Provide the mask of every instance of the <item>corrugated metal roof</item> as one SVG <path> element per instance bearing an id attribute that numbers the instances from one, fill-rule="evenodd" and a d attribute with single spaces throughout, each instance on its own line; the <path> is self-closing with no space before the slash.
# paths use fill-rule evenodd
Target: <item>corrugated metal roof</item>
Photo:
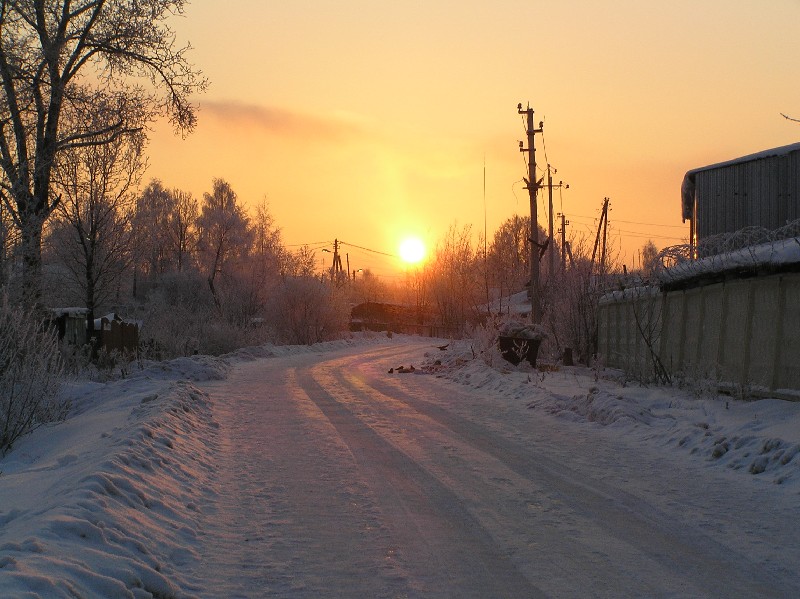
<path id="1" fill-rule="evenodd" d="M 681 186 L 681 196 L 682 218 L 684 222 L 692 218 L 692 214 L 695 200 L 695 177 L 698 173 L 746 163 L 773 157 L 784 156 L 796 152 L 800 152 L 800 142 L 762 151 L 737 158 L 700 167 L 687 171 L 683 179 Z"/>
<path id="2" fill-rule="evenodd" d="M 751 161 L 776 156 L 785 155 L 795 151 L 800 151 L 800 142 L 766 150 L 741 157 L 709 165 L 689 170 L 686 174 L 688 175 L 707 170 L 728 166 Z"/>

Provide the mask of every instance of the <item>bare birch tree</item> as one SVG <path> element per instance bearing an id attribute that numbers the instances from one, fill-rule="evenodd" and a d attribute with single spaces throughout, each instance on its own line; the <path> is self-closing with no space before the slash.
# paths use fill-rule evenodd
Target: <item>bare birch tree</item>
<path id="1" fill-rule="evenodd" d="M 197 242 L 196 225 L 199 213 L 198 202 L 191 193 L 176 188 L 171 191 L 173 200 L 171 213 L 168 222 L 168 228 L 173 251 L 175 255 L 177 272 L 183 272 L 191 263 L 191 257 L 196 248 Z"/>
<path id="2" fill-rule="evenodd" d="M 61 199 L 58 205 L 52 238 L 54 253 L 69 274 L 69 278 L 79 293 L 88 311 L 89 330 L 92 330 L 95 311 L 117 291 L 120 278 L 132 262 L 131 222 L 135 200 L 135 191 L 145 167 L 142 135 L 119 137 L 106 144 L 72 148 L 64 153 L 54 174 L 54 187 L 59 191 Z"/>
<path id="3" fill-rule="evenodd" d="M 58 206 L 59 198 L 52 186 L 52 173 L 64 153 L 74 148 L 107 144 L 132 133 L 138 132 L 160 115 L 167 115 L 178 131 L 190 131 L 196 123 L 195 110 L 189 98 L 207 85 L 186 57 L 187 47 L 178 47 L 167 19 L 184 10 L 186 0 L 0 0 L 0 199 L 11 212 L 21 235 L 24 297 L 29 301 L 38 302 L 40 296 L 41 244 L 44 223 Z M 90 114 L 100 105 L 114 106 L 113 119 L 88 123 L 82 116 Z"/>

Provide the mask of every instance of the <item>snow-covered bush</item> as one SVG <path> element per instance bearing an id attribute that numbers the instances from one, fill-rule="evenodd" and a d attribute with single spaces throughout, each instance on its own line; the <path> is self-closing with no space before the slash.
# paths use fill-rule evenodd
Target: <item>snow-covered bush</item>
<path id="1" fill-rule="evenodd" d="M 584 261 L 579 261 L 562 276 L 555 279 L 548 289 L 547 307 L 544 319 L 549 335 L 548 339 L 551 352 L 561 355 L 565 348 L 571 348 L 576 354 L 579 361 L 588 365 L 596 354 L 597 348 L 597 312 L 599 300 L 603 292 L 597 276 L 593 275 L 589 263 Z"/>
<path id="2" fill-rule="evenodd" d="M 150 293 L 144 308 L 140 333 L 140 350 L 145 358 L 158 360 L 190 355 L 201 350 L 200 343 L 214 314 L 213 298 L 207 285 L 200 275 L 191 272 L 171 274 L 163 276 L 157 289 Z"/>
<path id="3" fill-rule="evenodd" d="M 267 316 L 267 323 L 275 332 L 279 341 L 284 343 L 310 345 L 318 342 L 334 340 L 348 329 L 348 311 L 341 295 L 328 285 L 313 277 L 289 277 L 276 290 L 268 305 Z"/>
<path id="4" fill-rule="evenodd" d="M 5 455 L 19 438 L 43 424 L 60 420 L 65 417 L 68 406 L 58 399 L 62 370 L 60 349 L 56 333 L 45 325 L 34 310 L 9 305 L 7 298 L 3 298 L 0 304 L 0 455 Z"/>
<path id="5" fill-rule="evenodd" d="M 548 337 L 545 329 L 542 325 L 521 322 L 519 321 L 507 321 L 501 324 L 499 331 L 499 336 L 512 337 L 519 339 L 534 340 L 541 341 Z"/>
<path id="6" fill-rule="evenodd" d="M 473 357 L 480 357 L 488 366 L 493 367 L 504 363 L 497 344 L 499 335 L 497 322 L 490 318 L 487 322 L 467 328 L 465 337 L 469 338 Z"/>

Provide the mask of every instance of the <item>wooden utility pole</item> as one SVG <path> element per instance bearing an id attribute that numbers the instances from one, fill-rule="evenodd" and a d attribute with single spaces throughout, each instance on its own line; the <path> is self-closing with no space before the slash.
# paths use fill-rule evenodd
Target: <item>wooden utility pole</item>
<path id="1" fill-rule="evenodd" d="M 562 273 L 566 272 L 567 245 L 566 236 L 566 226 L 570 224 L 563 213 L 558 214 L 561 220 L 561 225 L 558 231 L 561 235 L 561 251 Z"/>
<path id="2" fill-rule="evenodd" d="M 548 275 L 551 282 L 555 274 L 555 254 L 554 231 L 553 200 L 553 189 L 564 187 L 569 190 L 569 184 L 564 184 L 562 180 L 555 185 L 553 184 L 552 175 L 553 172 L 557 173 L 557 169 L 551 169 L 551 164 L 547 164 L 548 172 L 547 176 L 548 183 L 549 221 L 549 245 L 548 249 L 549 267 L 549 271 Z M 563 235 L 562 237 L 562 255 L 563 251 Z"/>
<path id="3" fill-rule="evenodd" d="M 541 320 L 541 305 L 539 271 L 540 250 L 542 246 L 539 242 L 538 235 L 537 194 L 539 185 L 536 178 L 535 145 L 534 141 L 535 133 L 542 133 L 542 123 L 540 123 L 539 129 L 535 129 L 533 120 L 534 110 L 528 106 L 525 110 L 520 102 L 517 113 L 526 115 L 526 130 L 528 147 L 524 148 L 524 143 L 520 141 L 520 151 L 529 153 L 528 170 L 528 177 L 524 179 L 529 193 L 531 218 L 530 245 L 530 280 L 531 318 L 532 324 L 539 324 Z"/>
<path id="4" fill-rule="evenodd" d="M 341 282 L 341 278 L 344 271 L 342 264 L 341 257 L 339 253 L 339 243 L 337 238 L 334 241 L 333 262 L 331 272 L 332 283 L 339 285 Z M 348 259 L 348 271 L 349 269 L 349 257 Z M 328 251 L 327 249 L 322 251 Z"/>
<path id="5" fill-rule="evenodd" d="M 598 248 L 600 242 L 601 232 L 603 236 L 603 245 L 600 271 L 602 272 L 602 264 L 605 260 L 605 256 L 606 248 L 605 250 L 606 239 L 608 211 L 609 198 L 607 196 L 604 200 L 602 211 L 595 242 L 591 261 L 590 270 L 593 269 Z"/>
<path id="6" fill-rule="evenodd" d="M 547 166 L 548 188 L 548 206 L 549 234 L 548 263 L 549 268 L 548 272 L 549 282 L 553 280 L 555 268 L 555 259 L 554 252 L 555 248 L 554 237 L 553 199 L 553 188 L 551 167 L 549 163 Z"/>

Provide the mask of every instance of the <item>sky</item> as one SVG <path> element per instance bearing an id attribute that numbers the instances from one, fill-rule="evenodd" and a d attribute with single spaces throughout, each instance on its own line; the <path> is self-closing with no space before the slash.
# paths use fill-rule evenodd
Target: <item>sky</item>
<path id="1" fill-rule="evenodd" d="M 516 105 L 533 108 L 545 131 L 536 137 L 536 162 L 541 177 L 549 162 L 564 186 L 553 191 L 554 213 L 564 213 L 569 221 L 567 236 L 582 236 L 593 243 L 604 197 L 610 198 L 609 233 L 621 263 L 636 267 L 638 250 L 651 238 L 659 248 L 684 242 L 689 232 L 680 215 L 680 184 L 686 170 L 800 141 L 800 125 L 780 115 L 800 116 L 800 0 L 598 1 L 432 0 L 294 0 L 290 2 L 193 0 L 172 23 L 179 43 L 192 43 L 190 58 L 211 82 L 208 91 L 197 98 L 200 123 L 188 137 L 176 136 L 167 124 L 155 124 L 149 148 L 150 166 L 147 176 L 202 197 L 217 176 L 229 182 L 243 203 L 252 208 L 266 200 L 290 249 L 307 243 L 329 262 L 334 239 L 341 240 L 352 270 L 367 268 L 385 277 L 396 276 L 403 265 L 394 256 L 404 238 L 417 235 L 431 248 L 454 225 L 490 235 L 513 214 L 529 214 L 528 194 L 522 181 L 528 170 L 518 144 L 526 132 Z M 547 192 L 539 192 L 539 222 L 547 229 Z"/>

